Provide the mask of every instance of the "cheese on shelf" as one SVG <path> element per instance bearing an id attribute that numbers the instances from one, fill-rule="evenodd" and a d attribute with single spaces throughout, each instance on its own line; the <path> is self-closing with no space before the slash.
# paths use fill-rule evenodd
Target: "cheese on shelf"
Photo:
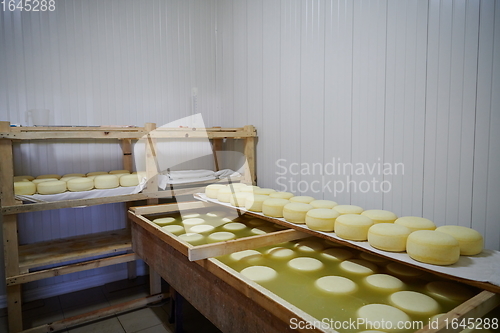
<path id="1" fill-rule="evenodd" d="M 482 252 L 484 243 L 483 240 L 483 236 L 477 231 L 473 229 L 467 227 L 452 225 L 447 225 L 436 228 L 436 231 L 448 234 L 455 238 L 459 242 L 460 250 L 460 255 L 474 255 L 478 254 Z"/>
<path id="2" fill-rule="evenodd" d="M 104 175 L 97 175 L 94 179 L 94 187 L 97 189 L 108 189 L 115 188 L 119 186 L 119 178 L 114 175 L 108 174 Z"/>
<path id="3" fill-rule="evenodd" d="M 373 225 L 373 221 L 369 218 L 365 216 L 361 215 L 353 214 L 346 214 L 340 216 L 336 218 L 335 225 L 334 229 L 337 236 L 341 238 L 356 241 L 363 241 L 367 240 L 369 228 Z"/>
<path id="4" fill-rule="evenodd" d="M 109 174 L 130 174 L 130 172 L 131 171 L 127 170 L 121 169 L 123 170 L 115 170 L 109 171 Z"/>
<path id="5" fill-rule="evenodd" d="M 269 188 L 260 188 L 258 189 L 254 189 L 253 193 L 256 195 L 267 195 L 267 196 L 271 194 L 272 193 L 277 192 L 273 189 Z"/>
<path id="6" fill-rule="evenodd" d="M 63 178 L 68 177 L 86 177 L 86 175 L 81 173 L 69 173 L 71 174 L 67 174 L 63 175 Z"/>
<path id="7" fill-rule="evenodd" d="M 134 174 L 127 174 L 120 177 L 119 176 L 119 180 L 120 186 L 125 187 L 130 187 L 139 185 L 139 179 L 138 175 Z"/>
<path id="8" fill-rule="evenodd" d="M 460 249 L 459 242 L 454 237 L 442 232 L 427 230 L 419 230 L 413 232 L 408 236 L 406 250 L 409 256 L 415 260 L 429 264 L 442 265 L 450 265 L 458 261 L 460 254 Z"/>
<path id="9" fill-rule="evenodd" d="M 411 230 L 411 232 L 419 230 L 434 230 L 436 229 L 436 225 L 430 220 L 422 217 L 408 216 L 404 216 L 406 217 L 401 217 L 397 219 L 396 218 L 395 224 L 399 224 L 405 226 Z"/>
<path id="10" fill-rule="evenodd" d="M 355 205 L 337 205 L 332 208 L 332 209 L 336 210 L 339 214 L 343 215 L 348 214 L 360 214 L 363 212 L 363 208 L 360 207 Z"/>
<path id="11" fill-rule="evenodd" d="M 276 198 L 269 198 L 262 202 L 262 213 L 267 216 L 279 218 L 283 217 L 283 210 L 284 206 L 288 204 L 290 201 L 286 199 Z"/>
<path id="12" fill-rule="evenodd" d="M 375 223 L 373 224 L 384 223 L 394 223 L 394 222 L 397 218 L 397 216 L 392 212 L 385 210 L 365 210 L 360 214 L 368 217 Z"/>
<path id="13" fill-rule="evenodd" d="M 375 224 L 369 228 L 368 233 L 368 240 L 369 244 L 375 248 L 386 251 L 395 252 L 402 252 L 406 250 L 406 245 L 407 239 L 411 232 L 408 228 L 402 225 L 395 224 L 391 223 L 378 223 L 380 224 Z"/>
<path id="14" fill-rule="evenodd" d="M 38 179 L 45 179 L 52 178 L 50 179 L 54 178 L 58 180 L 61 178 L 61 175 L 55 174 L 47 174 L 45 175 L 41 175 L 35 178 Z"/>
<path id="15" fill-rule="evenodd" d="M 14 191 L 15 195 L 34 195 L 37 189 L 37 185 L 29 181 L 17 181 L 19 182 L 14 182 Z"/>
<path id="16" fill-rule="evenodd" d="M 218 193 L 219 190 L 225 187 L 225 185 L 219 184 L 211 184 L 205 187 L 205 193 L 208 198 L 214 199 L 217 199 Z"/>
<path id="17" fill-rule="evenodd" d="M 56 181 L 52 181 L 42 182 L 37 185 L 37 192 L 40 194 L 57 194 L 65 192 L 67 188 L 66 182 L 57 180 Z"/>
<path id="18" fill-rule="evenodd" d="M 230 204 L 234 206 L 240 207 L 244 207 L 246 202 L 247 197 L 248 197 L 252 194 L 248 192 L 237 192 L 230 196 Z"/>
<path id="19" fill-rule="evenodd" d="M 305 222 L 306 213 L 314 207 L 309 204 L 298 202 L 290 202 L 283 207 L 283 216 L 286 221 L 300 224 L 304 224 Z M 297 197 L 293 197 L 292 199 Z"/>
<path id="20" fill-rule="evenodd" d="M 334 230 L 334 227 L 336 218 L 340 216 L 340 214 L 332 209 L 322 208 L 315 208 L 310 210 L 306 213 L 305 222 L 310 229 L 319 231 L 330 232 Z"/>
<path id="21" fill-rule="evenodd" d="M 91 179 L 86 178 L 82 177 L 77 177 L 67 181 L 67 187 L 69 191 L 75 192 L 86 191 L 90 190 L 94 188 L 94 181 Z"/>
<path id="22" fill-rule="evenodd" d="M 274 193 L 270 193 L 269 196 L 271 198 L 275 198 L 286 199 L 288 200 L 294 196 L 294 194 L 289 192 L 272 192 Z"/>
<path id="23" fill-rule="evenodd" d="M 335 201 L 327 200 L 314 200 L 310 202 L 309 203 L 315 208 L 324 208 L 331 209 L 336 206 L 338 205 Z"/>
<path id="24" fill-rule="evenodd" d="M 14 176 L 14 182 L 16 182 L 26 180 L 31 181 L 35 179 L 35 177 L 28 175 L 22 175 L 20 176 Z"/>
<path id="25" fill-rule="evenodd" d="M 255 195 L 255 194 L 246 198 L 245 207 L 248 210 L 256 212 L 262 212 L 262 205 L 265 200 L 269 198 L 267 195 Z"/>
<path id="26" fill-rule="evenodd" d="M 295 196 L 289 199 L 292 202 L 299 203 L 303 203 L 308 204 L 316 199 L 310 196 Z"/>
<path id="27" fill-rule="evenodd" d="M 233 191 L 230 187 L 226 186 L 225 187 L 218 190 L 217 195 L 217 200 L 221 202 L 230 203 L 231 196 L 232 196 L 234 192 Z"/>
<path id="28" fill-rule="evenodd" d="M 98 171 L 96 172 L 90 172 L 86 174 L 87 177 L 90 176 L 107 175 L 108 175 L 108 173 L 103 171 Z"/>

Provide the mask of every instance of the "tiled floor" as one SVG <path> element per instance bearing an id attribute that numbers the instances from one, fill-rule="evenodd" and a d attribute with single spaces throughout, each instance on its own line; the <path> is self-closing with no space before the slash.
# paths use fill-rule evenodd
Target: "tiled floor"
<path id="1" fill-rule="evenodd" d="M 36 301 L 30 302 L 23 305 L 23 315 L 24 329 L 41 325 L 112 305 L 148 295 L 149 286 L 147 277 L 139 277 L 133 280 L 124 280 L 111 283 L 102 286 Z M 60 332 L 81 333 L 154 333 L 174 332 L 174 325 L 167 322 L 170 309 L 168 300 L 156 306 L 151 306 L 117 315 L 66 330 Z M 193 332 L 216 333 L 220 331 L 190 305 L 184 301 L 184 319 L 183 326 L 186 333 Z M 6 309 L 0 309 L 0 332 L 8 332 Z"/>

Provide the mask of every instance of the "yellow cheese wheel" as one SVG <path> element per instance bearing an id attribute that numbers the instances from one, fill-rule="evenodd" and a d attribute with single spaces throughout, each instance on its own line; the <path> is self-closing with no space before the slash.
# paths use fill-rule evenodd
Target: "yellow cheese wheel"
<path id="1" fill-rule="evenodd" d="M 35 178 L 38 179 L 45 179 L 52 178 L 50 179 L 54 178 L 58 180 L 61 178 L 61 175 L 55 174 L 47 174 L 45 175 L 41 175 Z"/>
<path id="2" fill-rule="evenodd" d="M 239 222 L 232 222 L 230 223 L 224 224 L 222 228 L 229 231 L 240 231 L 245 229 L 248 227 L 244 224 Z"/>
<path id="3" fill-rule="evenodd" d="M 245 207 L 245 205 L 247 197 L 251 196 L 251 193 L 247 192 L 237 192 L 232 195 L 231 194 L 230 201 L 231 205 L 238 207 Z"/>
<path id="4" fill-rule="evenodd" d="M 314 208 L 310 204 L 298 202 L 290 202 L 283 207 L 283 216 L 285 220 L 289 222 L 301 224 L 305 223 L 306 212 Z M 291 199 L 296 198 L 295 196 Z"/>
<path id="5" fill-rule="evenodd" d="M 251 266 L 242 270 L 240 273 L 247 278 L 258 283 L 267 282 L 277 278 L 278 275 L 276 271 L 272 268 L 265 266 Z"/>
<path id="6" fill-rule="evenodd" d="M 326 292 L 330 294 L 339 295 L 347 295 L 355 293 L 358 289 L 358 285 L 351 280 L 347 278 L 339 276 L 325 276 L 320 278 L 315 281 L 315 286 L 320 290 Z"/>
<path id="7" fill-rule="evenodd" d="M 267 216 L 280 218 L 283 217 L 283 207 L 289 203 L 290 201 L 286 199 L 274 198 L 269 198 L 265 200 L 264 200 L 262 204 L 262 213 Z"/>
<path id="8" fill-rule="evenodd" d="M 37 185 L 37 192 L 40 194 L 57 194 L 65 192 L 67 188 L 66 182 L 57 180 L 56 181 L 52 181 L 42 182 Z"/>
<path id="9" fill-rule="evenodd" d="M 19 182 L 14 182 L 14 191 L 15 195 L 34 195 L 37 189 L 37 185 L 29 181 L 17 181 Z"/>
<path id="10" fill-rule="evenodd" d="M 269 233 L 276 231 L 276 229 L 270 226 L 260 226 L 258 227 L 252 228 L 250 231 L 252 234 L 261 235 Z"/>
<path id="11" fill-rule="evenodd" d="M 397 332 L 402 330 L 397 326 L 411 321 L 411 318 L 403 311 L 395 307 L 384 304 L 369 304 L 361 307 L 357 312 L 358 319 L 357 322 L 363 323 L 366 328 L 375 327 L 383 331 L 392 332 Z"/>
<path id="12" fill-rule="evenodd" d="M 354 214 L 345 214 L 347 215 L 342 215 L 336 218 L 335 225 L 335 232 L 338 237 L 349 240 L 358 241 L 363 241 L 367 240 L 369 228 L 373 225 L 373 221 L 369 218 L 365 216 Z"/>
<path id="13" fill-rule="evenodd" d="M 86 177 L 86 175 L 81 173 L 69 173 L 71 174 L 67 174 L 63 175 L 63 179 L 65 177 Z"/>
<path id="14" fill-rule="evenodd" d="M 204 224 L 205 222 L 205 220 L 201 218 L 190 218 L 186 219 L 183 219 L 182 224 L 183 224 L 186 231 L 187 232 L 194 232 L 190 230 L 192 227 L 197 225 Z"/>
<path id="15" fill-rule="evenodd" d="M 319 231 L 330 232 L 334 230 L 335 221 L 340 215 L 339 213 L 331 209 L 323 208 L 317 208 L 309 210 L 306 214 L 305 223 L 310 229 Z"/>
<path id="16" fill-rule="evenodd" d="M 172 217 L 166 217 L 162 218 L 157 218 L 151 221 L 154 223 L 158 225 L 159 226 L 165 226 L 176 222 L 176 219 Z"/>
<path id="17" fill-rule="evenodd" d="M 274 198 L 287 199 L 287 200 L 293 197 L 294 195 L 293 193 L 287 192 L 272 192 L 274 193 L 270 193 L 269 196 L 270 198 Z"/>
<path id="18" fill-rule="evenodd" d="M 308 203 L 314 207 L 315 208 L 322 208 L 331 209 L 336 206 L 338 205 L 335 201 L 327 200 L 314 200 Z"/>
<path id="19" fill-rule="evenodd" d="M 289 267 L 299 271 L 306 272 L 310 272 L 317 271 L 323 268 L 324 264 L 320 261 L 314 258 L 304 257 L 299 257 L 297 258 L 291 259 L 288 263 Z"/>
<path id="20" fill-rule="evenodd" d="M 108 175 L 108 173 L 103 171 L 99 171 L 97 172 L 90 172 L 86 174 L 87 177 L 90 176 L 107 175 Z"/>
<path id="21" fill-rule="evenodd" d="M 369 244 L 375 248 L 386 251 L 395 252 L 402 252 L 406 250 L 406 245 L 407 239 L 411 232 L 408 228 L 402 225 L 395 224 L 391 223 L 378 223 L 380 224 L 375 224 L 369 228 L 368 233 L 368 240 Z"/>
<path id="22" fill-rule="evenodd" d="M 22 175 L 20 176 L 14 176 L 14 182 L 22 181 L 25 180 L 31 181 L 35 179 L 33 176 L 27 175 Z"/>
<path id="23" fill-rule="evenodd" d="M 337 261 L 343 261 L 351 258 L 355 255 L 352 252 L 347 249 L 340 248 L 336 247 L 337 248 L 329 248 L 322 251 L 321 256 L 327 259 Z"/>
<path id="24" fill-rule="evenodd" d="M 270 257 L 274 259 L 289 259 L 295 256 L 297 254 L 293 250 L 288 248 L 282 247 L 275 247 L 268 250 L 267 250 L 266 254 Z"/>
<path id="25" fill-rule="evenodd" d="M 179 225 L 167 225 L 162 227 L 162 230 L 169 232 L 175 235 L 180 235 L 185 233 L 184 227 L 183 227 Z"/>
<path id="26" fill-rule="evenodd" d="M 318 252 L 323 250 L 324 249 L 324 245 L 321 241 L 314 239 L 306 239 L 298 242 L 294 245 L 294 248 L 300 251 L 305 252 Z"/>
<path id="27" fill-rule="evenodd" d="M 394 222 L 397 218 L 397 216 L 392 212 L 385 210 L 365 210 L 360 214 L 369 217 L 375 223 L 373 224 L 384 223 L 394 223 Z"/>
<path id="28" fill-rule="evenodd" d="M 233 192 L 238 193 L 236 192 L 241 192 L 243 189 L 247 187 L 247 185 L 243 183 L 232 183 L 227 186 L 231 188 Z"/>
<path id="29" fill-rule="evenodd" d="M 50 181 L 56 181 L 59 179 L 55 178 L 43 178 L 41 179 L 36 179 L 32 180 L 32 184 L 33 183 L 37 185 L 40 183 Z"/>
<path id="30" fill-rule="evenodd" d="M 295 196 L 289 199 L 292 202 L 299 203 L 303 203 L 308 204 L 316 199 L 310 196 Z"/>
<path id="31" fill-rule="evenodd" d="M 68 182 L 69 180 L 77 178 L 87 178 L 85 177 L 75 176 L 67 177 L 65 176 L 61 178 L 58 180 Z"/>
<path id="32" fill-rule="evenodd" d="M 208 238 L 209 242 L 214 243 L 212 242 L 216 242 L 227 241 L 236 238 L 235 234 L 228 232 L 223 231 L 221 232 L 216 232 L 209 235 Z"/>
<path id="33" fill-rule="evenodd" d="M 205 244 L 205 238 L 203 235 L 196 233 L 194 233 L 190 232 L 192 233 L 187 233 L 179 235 L 179 239 L 180 239 L 190 244 L 195 246 Z"/>
<path id="34" fill-rule="evenodd" d="M 67 186 L 68 190 L 73 192 L 86 191 L 90 190 L 94 188 L 94 181 L 91 179 L 89 179 L 81 177 L 77 177 L 67 181 Z"/>
<path id="35" fill-rule="evenodd" d="M 247 257 L 254 256 L 259 256 L 262 254 L 258 251 L 254 250 L 245 250 L 241 251 L 235 252 L 229 255 L 232 260 L 237 261 L 241 260 Z"/>
<path id="36" fill-rule="evenodd" d="M 340 265 L 340 268 L 347 272 L 352 273 L 358 275 L 367 275 L 372 274 L 377 270 L 377 266 L 374 264 L 368 261 L 360 259 L 351 259 L 343 261 L 342 261 Z"/>
<path id="37" fill-rule="evenodd" d="M 240 192 L 243 192 L 254 193 L 255 189 L 256 190 L 261 188 L 259 186 L 247 185 L 247 186 L 240 189 Z"/>
<path id="38" fill-rule="evenodd" d="M 105 175 L 99 175 L 94 178 L 94 187 L 97 189 L 108 189 L 115 188 L 119 186 L 119 178 L 114 175 L 107 174 Z"/>
<path id="39" fill-rule="evenodd" d="M 415 260 L 429 264 L 442 265 L 450 265 L 455 263 L 458 261 L 460 254 L 460 249 L 459 242 L 453 237 L 447 234 L 437 231 L 423 230 L 419 230 L 412 233 L 408 236 L 406 250 L 409 256 Z"/>
<path id="40" fill-rule="evenodd" d="M 413 231 L 422 230 L 434 230 L 436 229 L 436 225 L 431 220 L 421 217 L 410 216 L 406 216 L 404 217 L 400 217 L 393 223 L 403 225 L 410 229 L 413 233 Z"/>
<path id="41" fill-rule="evenodd" d="M 115 170 L 109 171 L 109 174 L 130 174 L 130 171 L 128 170 L 123 169 L 121 170 Z"/>
<path id="42" fill-rule="evenodd" d="M 342 215 L 349 214 L 360 214 L 363 212 L 363 208 L 360 207 L 355 205 L 337 205 L 332 208 L 338 212 L 338 213 Z"/>
<path id="43" fill-rule="evenodd" d="M 483 236 L 477 231 L 473 229 L 467 227 L 452 225 L 448 225 L 444 226 L 440 226 L 435 230 L 439 232 L 445 233 L 452 236 L 458 240 L 460 248 L 460 255 L 475 255 L 481 253 L 483 249 L 484 244 L 483 240 Z"/>
<path id="44" fill-rule="evenodd" d="M 267 195 L 251 195 L 246 198 L 245 207 L 248 210 L 256 212 L 261 212 L 262 208 L 263 202 L 269 198 Z"/>
<path id="45" fill-rule="evenodd" d="M 234 192 L 233 191 L 230 187 L 226 186 L 225 187 L 218 190 L 217 195 L 217 200 L 221 202 L 230 203 L 230 199 Z"/>
<path id="46" fill-rule="evenodd" d="M 440 307 L 437 301 L 432 298 L 431 297 L 421 293 L 413 291 L 399 291 L 390 295 L 389 302 L 394 306 L 411 315 L 430 316 L 434 315 L 440 312 Z"/>
<path id="47" fill-rule="evenodd" d="M 217 199 L 218 193 L 219 190 L 225 187 L 225 185 L 219 184 L 209 184 L 205 189 L 205 195 L 209 198 L 213 199 Z"/>
<path id="48" fill-rule="evenodd" d="M 120 186 L 125 187 L 130 187 L 139 185 L 139 177 L 136 175 L 138 174 L 127 174 L 120 177 L 119 176 L 119 180 Z"/>
<path id="49" fill-rule="evenodd" d="M 214 226 L 207 224 L 201 224 L 199 225 L 195 225 L 191 227 L 190 228 L 190 232 L 201 234 L 205 235 L 211 233 L 215 228 Z"/>
<path id="50" fill-rule="evenodd" d="M 426 288 L 431 294 L 447 300 L 463 302 L 469 299 L 474 296 L 474 292 L 463 284 L 458 283 L 451 281 L 432 281 L 427 284 Z"/>
<path id="51" fill-rule="evenodd" d="M 254 189 L 253 193 L 256 195 L 265 195 L 269 196 L 272 193 L 276 192 L 276 190 L 269 188 L 261 188 L 257 189 Z"/>
<path id="52" fill-rule="evenodd" d="M 403 282 L 399 278 L 386 274 L 373 274 L 364 278 L 364 281 L 369 288 L 376 291 L 385 292 L 391 292 L 391 293 L 402 290 L 405 286 Z"/>

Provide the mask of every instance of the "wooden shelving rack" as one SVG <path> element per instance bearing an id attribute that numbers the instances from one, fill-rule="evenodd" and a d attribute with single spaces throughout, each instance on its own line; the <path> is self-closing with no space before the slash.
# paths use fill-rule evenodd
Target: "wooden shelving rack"
<path id="1" fill-rule="evenodd" d="M 17 214 L 65 208 L 142 200 L 147 200 L 148 204 L 157 204 L 159 198 L 191 194 L 199 191 L 199 186 L 204 186 L 207 182 L 191 183 L 189 187 L 173 190 L 157 191 L 156 179 L 152 178 L 141 193 L 100 198 L 71 200 L 43 203 L 24 204 L 15 198 L 13 186 L 14 169 L 13 160 L 13 142 L 25 142 L 29 140 L 80 140 L 113 139 L 119 143 L 123 152 L 123 169 L 133 170 L 132 141 L 146 137 L 146 172 L 148 176 L 156 174 L 156 160 L 155 139 L 166 138 L 181 138 L 185 139 L 207 137 L 211 140 L 217 169 L 218 163 L 215 152 L 222 149 L 222 140 L 227 138 L 244 140 L 244 151 L 247 161 L 245 175 L 241 181 L 255 184 L 255 147 L 256 129 L 250 125 L 240 128 L 156 128 L 156 124 L 148 123 L 143 127 L 11 127 L 9 122 L 1 121 L 0 126 L 0 202 L 3 232 L 9 330 L 11 332 L 23 332 L 22 315 L 21 284 L 59 275 L 67 274 L 122 263 L 128 263 L 129 278 L 135 277 L 135 261 L 138 257 L 132 251 L 130 225 L 125 229 L 30 244 L 19 246 Z M 165 297 L 161 292 L 159 276 L 150 268 L 151 296 L 89 313 L 27 330 L 31 332 L 48 332 L 69 327 L 112 314 L 144 306 L 149 303 L 158 301 Z M 56 267 L 37 270 L 32 269 L 54 264 Z M 78 263 L 66 264 L 76 259 Z"/>

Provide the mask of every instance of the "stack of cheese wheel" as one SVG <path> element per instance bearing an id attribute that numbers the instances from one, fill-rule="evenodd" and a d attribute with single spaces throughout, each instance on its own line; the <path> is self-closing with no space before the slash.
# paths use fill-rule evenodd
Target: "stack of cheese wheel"
<path id="1" fill-rule="evenodd" d="M 322 208 L 331 209 L 336 206 L 339 205 L 335 202 L 330 200 L 314 200 L 310 202 L 309 203 L 315 208 Z"/>
<path id="2" fill-rule="evenodd" d="M 209 198 L 213 199 L 217 199 L 218 193 L 219 190 L 225 187 L 225 185 L 219 184 L 209 184 L 205 189 L 205 195 Z"/>
<path id="3" fill-rule="evenodd" d="M 410 229 L 411 232 L 419 230 L 434 230 L 436 229 L 436 225 L 430 220 L 422 217 L 408 216 L 404 216 L 406 217 L 401 217 L 395 220 L 394 224 L 399 224 L 404 226 Z"/>
<path id="4" fill-rule="evenodd" d="M 340 214 L 342 215 L 351 214 L 360 214 L 363 212 L 363 208 L 360 207 L 355 205 L 337 205 L 332 208 L 335 210 Z"/>
<path id="5" fill-rule="evenodd" d="M 441 226 L 436 229 L 437 232 L 445 233 L 455 238 L 459 242 L 460 250 L 460 255 L 476 255 L 482 252 L 483 248 L 483 238 L 481 234 L 475 230 L 467 227 L 452 225 L 447 225 L 445 226 Z"/>
<path id="6" fill-rule="evenodd" d="M 374 224 L 383 223 L 394 223 L 394 222 L 397 218 L 397 216 L 392 212 L 384 210 L 366 210 L 361 213 L 361 215 L 366 216 L 371 219 L 374 223 Z"/>
<path id="7" fill-rule="evenodd" d="M 262 212 L 262 208 L 263 202 L 269 198 L 267 195 L 255 195 L 255 194 L 247 197 L 245 203 L 245 208 L 248 210 L 256 212 Z"/>
<path id="8" fill-rule="evenodd" d="M 307 212 L 314 208 L 310 204 L 298 202 L 290 202 L 283 207 L 283 216 L 285 220 L 289 222 L 302 224 L 305 223 L 305 219 Z M 292 199 L 297 197 L 293 197 Z"/>
<path id="9" fill-rule="evenodd" d="M 67 181 L 67 188 L 68 190 L 73 192 L 86 191 L 90 190 L 94 188 L 94 181 L 91 179 L 84 177 L 76 177 Z"/>
<path id="10" fill-rule="evenodd" d="M 36 190 L 37 190 L 36 185 L 30 181 L 16 181 L 18 182 L 14 182 L 14 191 L 15 195 L 31 195 L 35 194 Z"/>
<path id="11" fill-rule="evenodd" d="M 450 265 L 455 263 L 458 261 L 460 254 L 460 246 L 458 241 L 452 236 L 438 231 L 424 230 L 419 230 L 413 232 L 408 236 L 406 250 L 409 256 L 414 259 L 421 262 L 438 265 Z"/>
<path id="12" fill-rule="evenodd" d="M 126 174 L 122 176 L 119 179 L 120 186 L 127 187 L 135 186 L 139 185 L 139 176 L 136 174 Z"/>
<path id="13" fill-rule="evenodd" d="M 268 198 L 263 202 L 262 207 L 262 213 L 267 216 L 278 218 L 284 217 L 283 216 L 283 210 L 284 206 L 291 202 L 290 201 L 286 199 L 274 198 Z"/>
<path id="14" fill-rule="evenodd" d="M 328 232 L 334 231 L 335 222 L 336 218 L 340 216 L 338 212 L 331 209 L 323 208 L 316 208 L 310 210 L 306 213 L 305 222 L 308 227 L 313 230 Z"/>
<path id="15" fill-rule="evenodd" d="M 24 181 L 26 180 L 31 181 L 35 179 L 33 176 L 27 175 L 22 175 L 20 176 L 14 176 L 14 182 Z"/>
<path id="16" fill-rule="evenodd" d="M 308 204 L 316 199 L 310 196 L 295 196 L 291 198 L 290 197 L 290 202 L 299 203 L 303 203 Z"/>
<path id="17" fill-rule="evenodd" d="M 119 186 L 119 179 L 117 176 L 109 174 L 104 174 L 102 175 L 97 175 L 94 179 L 94 187 L 97 189 L 108 189 L 115 188 Z"/>
<path id="18" fill-rule="evenodd" d="M 247 192 L 237 192 L 232 195 L 231 194 L 230 201 L 231 205 L 239 207 L 244 207 L 246 202 L 247 197 L 251 196 L 251 193 Z"/>
<path id="19" fill-rule="evenodd" d="M 67 188 L 66 182 L 58 180 L 53 180 L 55 181 L 50 181 L 42 182 L 37 185 L 37 192 L 40 194 L 57 194 L 65 192 Z"/>
<path id="20" fill-rule="evenodd" d="M 229 186 L 225 186 L 225 187 L 218 190 L 217 195 L 217 200 L 221 202 L 230 203 L 230 199 L 233 193 L 233 191 Z"/>
<path id="21" fill-rule="evenodd" d="M 60 175 L 56 174 L 48 174 L 44 175 L 41 175 L 35 178 L 38 179 L 55 179 L 59 180 L 61 177 Z"/>
<path id="22" fill-rule="evenodd" d="M 274 193 L 270 193 L 269 196 L 271 198 L 275 198 L 286 199 L 288 200 L 294 196 L 294 194 L 289 192 L 272 192 Z"/>
<path id="23" fill-rule="evenodd" d="M 369 218 L 365 216 L 356 214 L 346 214 L 340 216 L 336 218 L 335 225 L 334 229 L 337 236 L 344 239 L 356 241 L 366 241 L 368 237 L 368 232 L 369 228 L 373 225 L 373 221 Z"/>
<path id="24" fill-rule="evenodd" d="M 395 252 L 402 252 L 406 250 L 406 245 L 407 239 L 411 232 L 408 228 L 402 225 L 390 223 L 378 223 L 380 224 L 375 224 L 369 228 L 368 233 L 368 240 L 369 244 L 375 248 L 386 251 Z"/>

